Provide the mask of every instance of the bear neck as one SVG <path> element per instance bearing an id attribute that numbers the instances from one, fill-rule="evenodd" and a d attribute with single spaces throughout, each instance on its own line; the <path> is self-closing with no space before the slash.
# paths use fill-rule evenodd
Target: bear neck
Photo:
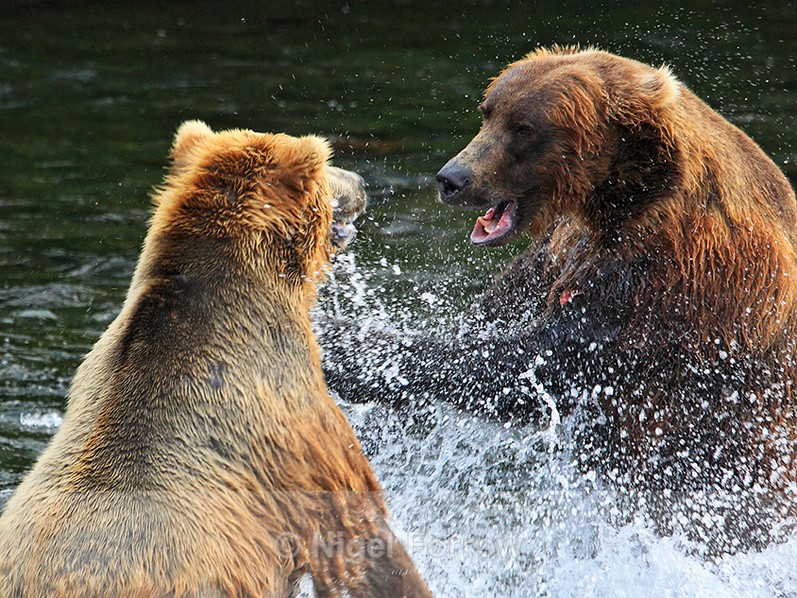
<path id="1" fill-rule="evenodd" d="M 278 255 L 261 255 L 253 251 L 250 245 L 224 239 L 215 240 L 179 241 L 160 239 L 144 250 L 134 277 L 126 303 L 140 303 L 163 294 L 166 301 L 172 301 L 184 310 L 176 315 L 190 321 L 198 340 L 203 333 L 207 342 L 224 342 L 245 352 L 251 349 L 255 352 L 247 355 L 248 361 L 257 362 L 266 354 L 275 367 L 285 360 L 287 366 L 320 373 L 320 350 L 311 329 L 310 307 L 316 296 L 315 273 L 298 272 L 286 264 L 287 260 Z"/>

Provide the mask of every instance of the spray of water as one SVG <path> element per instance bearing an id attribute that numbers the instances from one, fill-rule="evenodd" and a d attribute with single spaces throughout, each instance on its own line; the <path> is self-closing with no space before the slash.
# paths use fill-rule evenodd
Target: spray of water
<path id="1" fill-rule="evenodd" d="M 555 403 L 531 371 L 524 374 L 529 390 L 548 404 L 551 414 L 545 425 L 520 427 L 491 422 L 453 409 L 440 402 L 433 402 L 421 424 L 375 399 L 362 404 L 342 404 L 386 490 L 396 529 L 436 596 L 785 596 L 797 594 L 797 537 L 762 551 L 708 558 L 687 538 L 677 534 L 662 537 L 640 511 L 628 512 L 624 507 L 634 489 L 603 485 L 600 475 L 579 467 L 572 449 L 570 422 L 560 419 Z M 431 329 L 430 319 L 418 315 L 429 298 L 424 289 L 403 301 L 383 292 L 384 279 L 394 267 L 390 263 L 358 265 L 351 255 L 338 260 L 318 307 L 319 314 L 356 318 L 363 330 L 416 332 Z"/>

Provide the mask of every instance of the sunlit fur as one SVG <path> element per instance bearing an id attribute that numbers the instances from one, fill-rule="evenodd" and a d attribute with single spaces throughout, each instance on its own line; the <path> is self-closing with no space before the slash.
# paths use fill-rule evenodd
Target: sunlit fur
<path id="1" fill-rule="evenodd" d="M 172 150 L 173 168 L 154 197 L 156 208 L 124 307 L 76 372 L 63 425 L 10 500 L 0 522 L 0 593 L 5 596 L 287 596 L 302 573 L 310 573 L 319 596 L 374 596 L 427 595 L 425 585 L 385 522 L 387 514 L 380 487 L 350 426 L 327 392 L 308 312 L 315 295 L 315 280 L 328 264 L 331 209 L 326 173 L 329 148 L 320 138 L 262 134 L 239 130 L 214 133 L 203 123 L 188 122 L 179 129 Z M 357 559 L 347 552 L 353 542 L 384 541 L 383 552 Z"/>

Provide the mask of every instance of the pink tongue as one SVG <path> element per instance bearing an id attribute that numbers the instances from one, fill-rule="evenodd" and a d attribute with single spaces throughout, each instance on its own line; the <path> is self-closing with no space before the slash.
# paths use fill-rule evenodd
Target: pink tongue
<path id="1" fill-rule="evenodd" d="M 511 216 L 513 211 L 510 205 L 501 215 L 497 223 L 494 218 L 495 212 L 495 208 L 491 208 L 482 216 L 477 219 L 470 237 L 472 243 L 477 244 L 482 244 L 501 237 L 508 233 L 512 227 L 512 220 Z"/>

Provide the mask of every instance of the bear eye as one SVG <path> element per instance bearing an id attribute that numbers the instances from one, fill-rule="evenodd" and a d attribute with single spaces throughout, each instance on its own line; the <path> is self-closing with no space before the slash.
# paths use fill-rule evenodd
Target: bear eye
<path id="1" fill-rule="evenodd" d="M 524 124 L 517 124 L 513 126 L 513 130 L 517 135 L 527 136 L 532 134 L 533 130 L 531 126 Z"/>

